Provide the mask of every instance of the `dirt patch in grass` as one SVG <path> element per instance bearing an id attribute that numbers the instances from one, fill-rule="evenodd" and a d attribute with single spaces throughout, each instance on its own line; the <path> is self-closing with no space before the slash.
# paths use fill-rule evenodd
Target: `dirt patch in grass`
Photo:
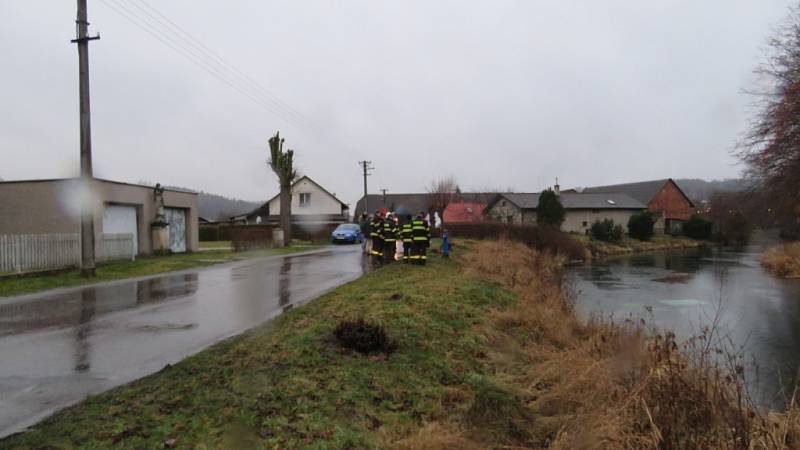
<path id="1" fill-rule="evenodd" d="M 340 322 L 333 331 L 333 335 L 342 347 L 366 355 L 379 353 L 387 355 L 396 350 L 397 345 L 388 335 L 385 329 L 382 325 L 369 323 L 363 319 L 359 319 L 354 321 L 348 320 Z"/>

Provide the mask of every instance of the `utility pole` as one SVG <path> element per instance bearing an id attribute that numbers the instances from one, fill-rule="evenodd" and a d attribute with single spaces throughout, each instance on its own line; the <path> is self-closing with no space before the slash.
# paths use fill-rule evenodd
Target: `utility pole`
<path id="1" fill-rule="evenodd" d="M 81 274 L 85 277 L 93 277 L 95 273 L 94 205 L 91 196 L 93 174 L 91 152 L 90 99 L 89 87 L 88 48 L 89 41 L 99 39 L 99 35 L 92 37 L 88 37 L 88 25 L 87 0 L 77 0 L 76 38 L 70 42 L 77 43 L 79 60 L 80 148 L 80 187 L 81 219 Z"/>
<path id="2" fill-rule="evenodd" d="M 384 188 L 380 189 L 380 190 L 382 194 L 382 198 L 384 206 L 385 206 L 386 202 L 386 197 L 388 190 L 389 189 Z"/>
<path id="3" fill-rule="evenodd" d="M 364 211 L 369 215 L 370 208 L 369 210 L 368 197 L 367 178 L 370 174 L 369 171 L 375 168 L 371 166 L 372 162 L 364 160 L 359 162 L 363 169 L 364 198 Z"/>

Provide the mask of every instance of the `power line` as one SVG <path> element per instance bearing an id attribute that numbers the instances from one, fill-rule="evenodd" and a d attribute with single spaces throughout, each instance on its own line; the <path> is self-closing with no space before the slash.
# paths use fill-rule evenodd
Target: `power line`
<path id="1" fill-rule="evenodd" d="M 225 73 L 212 65 L 206 60 L 196 54 L 196 52 L 177 41 L 171 36 L 149 22 L 123 4 L 112 0 L 113 4 L 106 0 L 102 0 L 104 4 L 139 28 L 149 34 L 163 44 L 169 47 L 186 58 L 191 62 L 200 68 L 231 87 L 260 105 L 277 116 L 298 127 L 302 125 L 298 121 L 286 116 L 272 105 L 255 95 L 245 87 L 235 81 L 227 77 Z"/>
<path id="2" fill-rule="evenodd" d="M 105 5 L 137 27 L 149 34 L 160 42 L 183 56 L 198 67 L 216 78 L 272 113 L 291 124 L 303 128 L 303 123 L 291 116 L 287 116 L 284 112 L 260 96 L 258 92 L 236 80 L 230 79 L 225 72 L 216 67 L 201 55 L 197 55 L 197 50 L 189 48 L 141 16 L 123 4 L 113 0 L 101 0 Z"/>
<path id="3" fill-rule="evenodd" d="M 283 109 L 302 121 L 307 121 L 307 118 L 301 113 L 286 103 L 275 94 L 264 87 L 254 79 L 231 64 L 229 63 L 216 52 L 205 45 L 197 38 L 190 34 L 182 27 L 170 19 L 164 14 L 144 0 L 138 0 L 142 4 L 156 15 L 151 14 L 145 9 L 134 3 L 136 7 L 161 24 L 176 31 L 175 35 L 196 48 L 200 51 L 237 75 L 246 83 L 262 93 Z"/>

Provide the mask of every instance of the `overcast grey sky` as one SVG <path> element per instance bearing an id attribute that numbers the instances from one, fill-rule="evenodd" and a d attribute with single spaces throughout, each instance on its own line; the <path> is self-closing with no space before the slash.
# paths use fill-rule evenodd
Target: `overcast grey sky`
<path id="1" fill-rule="evenodd" d="M 465 189 L 506 188 L 533 192 L 552 184 L 556 175 L 564 187 L 604 184 L 667 177 L 719 178 L 736 176 L 739 170 L 729 152 L 747 125 L 749 97 L 741 92 L 754 84 L 753 67 L 763 60 L 764 45 L 773 28 L 785 17 L 790 0 L 572 1 L 378 1 L 374 0 L 266 1 L 144 0 L 304 116 L 301 123 L 259 105 L 133 25 L 117 12 L 129 8 L 145 21 L 141 0 L 89 0 L 90 32 L 102 35 L 90 48 L 95 176 L 130 182 L 148 180 L 253 200 L 269 198 L 278 188 L 266 165 L 267 139 L 279 129 L 296 153 L 299 169 L 353 205 L 363 189 L 358 160 L 369 159 L 376 165 L 370 191 L 418 192 L 435 176 L 453 174 Z M 77 50 L 68 41 L 74 37 L 75 1 L 0 1 L 0 53 L 3 57 L 0 91 L 0 177 L 6 179 L 53 178 L 78 174 Z"/>

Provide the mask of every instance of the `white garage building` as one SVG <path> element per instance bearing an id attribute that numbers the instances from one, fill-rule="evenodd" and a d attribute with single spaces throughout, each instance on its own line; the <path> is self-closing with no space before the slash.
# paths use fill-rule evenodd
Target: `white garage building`
<path id="1" fill-rule="evenodd" d="M 52 179 L 46 180 L 12 181 L 0 182 L 0 236 L 78 235 L 80 229 L 80 201 L 82 190 L 78 179 Z M 127 240 L 128 246 L 132 238 L 134 255 L 147 255 L 153 252 L 151 224 L 155 218 L 156 210 L 153 187 L 98 179 L 91 181 L 90 197 L 94 206 L 94 222 L 95 240 L 99 259 L 104 259 L 104 252 L 112 252 L 117 243 Z M 169 232 L 169 249 L 174 252 L 196 251 L 198 247 L 198 202 L 196 193 L 182 190 L 164 189 L 164 203 Z"/>

